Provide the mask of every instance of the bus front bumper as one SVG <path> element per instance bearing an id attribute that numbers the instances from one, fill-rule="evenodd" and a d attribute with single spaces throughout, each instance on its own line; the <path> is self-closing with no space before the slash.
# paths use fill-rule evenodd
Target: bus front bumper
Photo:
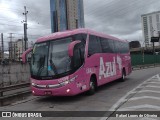
<path id="1" fill-rule="evenodd" d="M 78 94 L 82 92 L 80 89 L 79 89 L 74 85 L 65 85 L 67 86 L 63 86 L 58 88 L 45 88 L 41 89 L 43 88 L 38 88 L 33 86 L 31 87 L 32 89 L 32 94 L 36 96 L 73 96 Z"/>

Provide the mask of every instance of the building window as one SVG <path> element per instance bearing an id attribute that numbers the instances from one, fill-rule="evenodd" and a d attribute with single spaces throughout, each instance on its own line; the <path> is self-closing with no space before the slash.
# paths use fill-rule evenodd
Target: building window
<path id="1" fill-rule="evenodd" d="M 159 19 L 159 14 L 157 14 L 156 17 L 157 22 L 160 22 Z"/>
<path id="2" fill-rule="evenodd" d="M 160 21 L 159 14 L 156 15 L 157 26 L 157 30 L 160 31 Z"/>
<path id="3" fill-rule="evenodd" d="M 153 32 L 154 34 L 154 30 L 152 24 L 152 16 L 149 16 L 150 29 L 151 36 L 154 36 Z"/>
<path id="4" fill-rule="evenodd" d="M 148 27 L 147 20 L 147 16 L 144 16 L 143 19 L 143 23 L 144 29 L 143 27 L 144 31 L 145 41 L 146 46 L 147 45 L 149 44 L 148 33 Z"/>
<path id="5" fill-rule="evenodd" d="M 157 30 L 160 31 L 160 22 L 158 23 L 157 24 Z"/>

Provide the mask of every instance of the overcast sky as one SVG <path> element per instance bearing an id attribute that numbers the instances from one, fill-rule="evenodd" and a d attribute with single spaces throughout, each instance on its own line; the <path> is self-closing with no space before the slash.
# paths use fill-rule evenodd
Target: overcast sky
<path id="1" fill-rule="evenodd" d="M 160 0 L 84 0 L 85 23 L 86 28 L 89 28 L 94 30 L 97 31 L 109 34 L 129 41 L 136 40 L 143 42 L 141 26 L 141 15 L 144 14 L 156 11 L 160 11 Z M 5 49 L 7 48 L 7 43 L 9 40 L 9 33 L 14 33 L 13 36 L 13 40 L 15 40 L 23 37 L 23 23 L 20 21 L 24 21 L 24 17 L 22 13 L 24 12 L 24 6 L 26 6 L 28 11 L 28 33 L 29 41 L 34 41 L 39 37 L 51 33 L 50 26 L 50 0 L 0 0 L 0 33 L 4 33 Z"/>

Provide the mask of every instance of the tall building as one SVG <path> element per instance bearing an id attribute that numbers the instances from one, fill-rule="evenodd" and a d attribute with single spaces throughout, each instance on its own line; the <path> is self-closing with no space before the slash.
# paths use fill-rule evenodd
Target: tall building
<path id="1" fill-rule="evenodd" d="M 158 11 L 156 12 L 149 13 L 147 14 L 141 15 L 142 27 L 143 35 L 145 43 L 146 48 L 147 47 L 151 46 L 152 43 L 149 41 L 151 41 L 151 37 L 159 37 L 160 35 L 160 11 Z M 157 43 L 156 45 L 158 45 Z"/>
<path id="2" fill-rule="evenodd" d="M 84 15 L 83 0 L 50 0 L 51 19 L 51 27 L 52 33 L 55 32 L 61 31 L 74 29 L 79 28 L 83 28 L 85 26 L 84 23 Z"/>
<path id="3" fill-rule="evenodd" d="M 24 43 L 22 39 L 19 39 L 17 40 L 13 42 L 14 41 L 10 42 L 9 43 L 9 59 L 11 60 L 20 61 L 21 57 L 21 56 L 25 50 L 24 49 Z"/>
<path id="4" fill-rule="evenodd" d="M 9 48 L 9 59 L 11 60 L 15 60 L 16 58 L 16 54 L 15 56 L 16 50 L 16 43 L 12 41 L 11 40 L 8 44 Z"/>
<path id="5" fill-rule="evenodd" d="M 18 39 L 15 43 L 16 43 L 16 57 L 17 55 L 16 61 L 20 61 L 21 57 L 21 56 L 25 50 L 23 49 L 25 48 L 24 45 L 24 41 L 22 39 Z"/>

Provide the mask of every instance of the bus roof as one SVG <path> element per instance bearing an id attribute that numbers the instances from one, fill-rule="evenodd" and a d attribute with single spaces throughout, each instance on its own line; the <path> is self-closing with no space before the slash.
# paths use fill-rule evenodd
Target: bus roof
<path id="1" fill-rule="evenodd" d="M 56 39 L 65 37 L 73 35 L 82 33 L 87 34 L 95 35 L 101 37 L 108 38 L 114 40 L 122 41 L 123 42 L 128 42 L 126 40 L 122 40 L 112 36 L 98 32 L 88 29 L 84 28 L 80 28 L 80 29 L 69 30 L 61 32 L 57 32 L 43 37 L 41 37 L 38 39 L 37 39 L 36 43 L 43 42 Z"/>

